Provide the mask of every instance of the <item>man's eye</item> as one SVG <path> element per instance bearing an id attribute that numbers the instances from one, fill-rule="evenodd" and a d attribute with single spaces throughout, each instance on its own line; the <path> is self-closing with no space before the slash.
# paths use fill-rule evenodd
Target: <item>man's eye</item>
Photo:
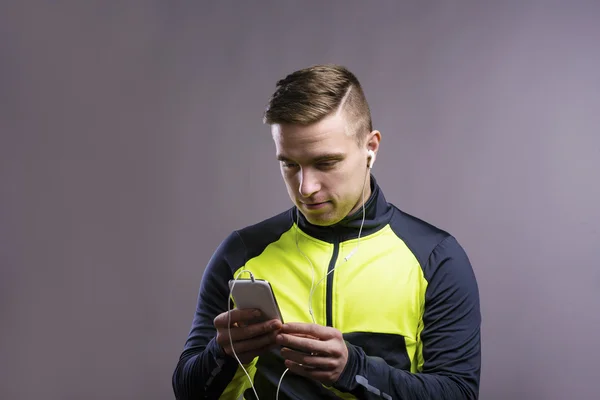
<path id="1" fill-rule="evenodd" d="M 297 167 L 297 164 L 289 162 L 283 162 L 284 167 L 287 168 L 293 168 Z"/>
<path id="2" fill-rule="evenodd" d="M 317 164 L 319 168 L 330 168 L 334 167 L 337 163 L 337 161 L 333 160 L 329 161 L 326 161 L 320 162 Z"/>

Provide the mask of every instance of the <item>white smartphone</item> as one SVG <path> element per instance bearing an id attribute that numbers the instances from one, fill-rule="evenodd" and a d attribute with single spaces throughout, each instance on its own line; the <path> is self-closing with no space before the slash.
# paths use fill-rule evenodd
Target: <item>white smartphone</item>
<path id="1" fill-rule="evenodd" d="M 251 308 L 261 310 L 262 316 L 252 321 L 253 323 L 275 319 L 279 319 L 283 324 L 283 318 L 270 284 L 268 281 L 260 279 L 240 279 L 229 281 L 229 288 L 237 309 L 242 309 Z"/>

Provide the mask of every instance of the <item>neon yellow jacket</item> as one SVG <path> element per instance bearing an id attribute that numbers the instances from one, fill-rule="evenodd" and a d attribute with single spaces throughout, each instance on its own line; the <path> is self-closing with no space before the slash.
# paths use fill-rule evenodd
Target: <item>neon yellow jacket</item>
<path id="1" fill-rule="evenodd" d="M 372 194 L 365 206 L 366 216 L 357 251 L 346 262 L 344 258 L 356 248 L 359 228 L 363 217 L 361 209 L 330 228 L 310 225 L 294 208 L 259 223 L 234 232 L 219 246 L 207 266 L 202 281 L 192 327 L 173 376 L 173 388 L 178 399 L 237 399 L 242 393 L 247 400 L 254 397 L 247 378 L 233 357 L 227 356 L 216 342 L 213 319 L 228 308 L 228 282 L 242 269 L 251 270 L 255 278 L 268 280 L 271 284 L 285 322 L 312 322 L 308 307 L 313 270 L 304 255 L 310 258 L 315 271 L 315 284 L 335 267 L 316 289 L 312 299 L 312 307 L 317 323 L 334 327 L 342 332 L 350 353 L 345 370 L 332 388 L 289 373 L 284 376 L 279 399 L 317 399 L 340 398 L 377 399 L 478 399 L 481 355 L 479 294 L 475 276 L 466 253 L 453 236 L 419 219 L 405 213 L 388 202 L 372 176 Z M 261 400 L 274 399 L 278 382 L 285 368 L 278 350 L 254 359 L 248 367 Z"/>

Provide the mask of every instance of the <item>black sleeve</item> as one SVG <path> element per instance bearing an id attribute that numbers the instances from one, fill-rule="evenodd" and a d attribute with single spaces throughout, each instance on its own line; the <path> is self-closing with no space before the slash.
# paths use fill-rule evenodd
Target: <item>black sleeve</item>
<path id="1" fill-rule="evenodd" d="M 348 343 L 349 357 L 346 367 L 335 386 L 339 390 L 350 392 L 360 399 L 373 399 L 418 400 L 431 399 L 440 400 L 477 399 L 479 392 L 480 366 L 481 362 L 480 335 L 481 316 L 477 282 L 469 260 L 463 249 L 451 235 L 439 244 L 432 252 L 424 271 L 428 285 L 426 290 L 422 332 L 420 336 L 422 343 L 422 367 L 417 374 L 392 368 L 381 358 L 368 356 L 361 348 Z"/>
<path id="2" fill-rule="evenodd" d="M 172 377 L 172 384 L 175 396 L 178 400 L 218 399 L 235 375 L 238 366 L 236 359 L 225 354 L 221 347 L 216 342 L 216 330 L 213 324 L 214 318 L 221 313 L 227 311 L 227 304 L 229 295 L 228 282 L 232 277 L 233 270 L 239 265 L 245 255 L 245 248 L 237 233 L 232 233 L 217 249 L 211 258 L 203 274 L 198 296 L 197 305 L 189 335 Z"/>

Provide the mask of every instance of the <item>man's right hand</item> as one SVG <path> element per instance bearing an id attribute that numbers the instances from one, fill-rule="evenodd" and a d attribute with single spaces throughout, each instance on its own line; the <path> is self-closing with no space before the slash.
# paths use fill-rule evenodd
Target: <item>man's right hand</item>
<path id="1" fill-rule="evenodd" d="M 233 348 L 238 357 L 243 364 L 249 363 L 256 357 L 276 346 L 275 338 L 282 327 L 281 321 L 276 319 L 263 322 L 253 323 L 261 314 L 259 310 L 249 309 L 235 309 L 228 312 L 220 313 L 214 320 L 214 325 L 217 330 L 216 342 L 224 349 L 225 353 L 233 357 L 234 355 L 231 345 L 233 341 Z"/>

